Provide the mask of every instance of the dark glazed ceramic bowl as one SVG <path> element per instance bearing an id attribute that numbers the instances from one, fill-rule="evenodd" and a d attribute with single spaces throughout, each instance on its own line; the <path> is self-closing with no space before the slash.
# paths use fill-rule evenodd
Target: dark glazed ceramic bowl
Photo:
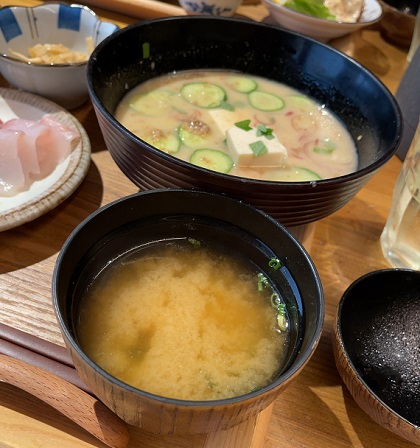
<path id="1" fill-rule="evenodd" d="M 167 189 L 144 192 L 121 199 L 95 212 L 77 227 L 66 241 L 58 257 L 53 277 L 53 296 L 54 306 L 66 345 L 72 356 L 76 368 L 83 380 L 96 396 L 128 423 L 155 433 L 204 433 L 228 428 L 242 422 L 266 408 L 300 372 L 312 355 L 318 343 L 323 326 L 324 306 L 322 287 L 315 267 L 303 247 L 274 219 L 252 207 L 222 195 L 188 190 Z M 215 242 L 233 253 L 239 253 L 255 264 L 283 295 L 291 319 L 290 330 L 291 343 L 286 363 L 272 381 L 263 388 L 235 398 L 211 401 L 190 401 L 173 399 L 156 395 L 131 387 L 105 372 L 84 353 L 78 342 L 75 326 L 78 311 L 80 282 L 88 282 L 110 262 L 127 251 L 158 241 L 192 237 L 198 241 Z M 279 270 L 269 268 L 268 263 L 274 255 L 283 263 Z"/>
<path id="2" fill-rule="evenodd" d="M 206 17 L 189 16 L 160 19 L 138 23 L 121 30 L 108 39 L 95 50 L 88 65 L 88 88 L 107 147 L 121 170 L 141 189 L 170 188 L 192 188 L 226 194 L 249 203 L 266 212 L 288 227 L 297 226 L 318 220 L 334 212 L 347 203 L 368 180 L 395 152 L 401 136 L 401 118 L 399 109 L 392 95 L 378 79 L 356 62 L 330 47 L 284 29 L 247 20 Z M 178 159 L 154 148 L 130 132 L 114 118 L 115 109 L 124 95 L 131 89 L 147 79 L 175 71 L 205 68 L 231 69 L 280 81 L 313 97 L 335 113 L 346 125 L 357 145 L 359 156 L 359 167 L 355 173 L 327 180 L 284 183 L 286 182 L 260 181 L 227 175 L 204 169 Z M 143 46 L 147 42 L 151 51 L 148 57 L 143 56 Z"/>
<path id="3" fill-rule="evenodd" d="M 336 364 L 345 384 L 360 407 L 382 426 L 412 442 L 420 445 L 420 334 L 419 330 L 420 314 L 420 271 L 400 269 L 386 269 L 367 274 L 354 282 L 345 292 L 339 305 L 333 345 Z"/>
<path id="4" fill-rule="evenodd" d="M 416 15 L 420 4 L 419 0 L 380 0 L 381 5 L 383 10 L 383 14 L 379 24 L 382 37 L 392 43 L 408 48 L 410 46 L 412 39 L 415 25 Z"/>

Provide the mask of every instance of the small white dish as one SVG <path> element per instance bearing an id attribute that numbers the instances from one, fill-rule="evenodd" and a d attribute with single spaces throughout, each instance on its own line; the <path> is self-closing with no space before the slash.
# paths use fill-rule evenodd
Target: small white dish
<path id="1" fill-rule="evenodd" d="M 76 118 L 61 107 L 50 101 L 32 94 L 12 89 L 0 88 L 0 94 L 7 102 L 17 117 L 34 120 L 38 120 L 46 114 L 52 114 L 58 121 L 76 131 L 80 136 L 80 141 L 67 158 L 61 163 L 56 168 L 50 175 L 39 181 L 34 182 L 28 190 L 11 197 L 0 197 L 0 231 L 4 231 L 26 223 L 48 212 L 57 206 L 73 193 L 83 180 L 90 165 L 91 146 L 86 132 Z"/>
<path id="2" fill-rule="evenodd" d="M 358 22 L 353 23 L 347 22 L 341 22 L 319 18 L 298 12 L 284 6 L 272 0 L 260 0 L 268 9 L 273 20 L 283 27 L 315 39 L 322 42 L 326 42 L 332 39 L 344 36 L 362 28 L 375 23 L 381 18 L 382 10 L 380 3 L 376 0 L 365 0 L 364 10 Z"/>
<path id="3" fill-rule="evenodd" d="M 3 76 L 12 86 L 47 98 L 68 109 L 72 109 L 81 105 L 88 97 L 86 78 L 87 61 L 83 62 L 66 64 L 38 64 L 21 60 L 12 52 L 17 52 L 27 56 L 29 48 L 37 44 L 62 44 L 74 51 L 87 52 L 87 38 L 92 39 L 93 47 L 118 29 L 118 26 L 110 22 L 101 21 L 93 11 L 83 5 L 59 3 L 47 3 L 33 7 L 9 6 L 0 9 L 0 72 Z"/>

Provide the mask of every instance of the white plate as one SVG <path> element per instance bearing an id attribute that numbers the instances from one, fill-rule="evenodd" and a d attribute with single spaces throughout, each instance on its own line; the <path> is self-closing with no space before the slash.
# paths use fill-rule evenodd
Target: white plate
<path id="1" fill-rule="evenodd" d="M 381 6 L 377 0 L 365 0 L 364 9 L 359 21 L 355 23 L 339 22 L 315 17 L 298 12 L 283 6 L 273 0 L 261 0 L 270 12 L 270 16 L 263 21 L 278 24 L 283 27 L 323 42 L 346 35 L 376 22 L 381 18 L 382 12 Z"/>
<path id="2" fill-rule="evenodd" d="M 0 94 L 7 102 L 17 116 L 27 119 L 38 120 L 46 114 L 51 114 L 60 122 L 77 132 L 80 137 L 80 141 L 67 158 L 61 163 L 56 168 L 50 175 L 39 181 L 34 182 L 28 190 L 11 197 L 0 197 L 0 231 L 8 230 L 30 221 L 48 212 L 57 206 L 73 193 L 84 178 L 90 165 L 91 148 L 89 139 L 85 130 L 75 117 L 56 104 L 50 101 L 35 95 L 11 89 L 0 88 Z"/>

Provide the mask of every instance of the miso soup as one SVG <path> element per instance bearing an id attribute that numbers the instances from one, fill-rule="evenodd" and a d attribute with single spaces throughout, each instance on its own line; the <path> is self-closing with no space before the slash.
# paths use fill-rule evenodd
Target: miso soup
<path id="1" fill-rule="evenodd" d="M 81 346 L 90 358 L 109 373 L 126 383 L 142 390 L 162 396 L 188 400 L 206 400 L 221 399 L 241 395 L 264 386 L 284 367 L 289 347 L 289 332 L 286 312 L 279 324 L 279 308 L 273 307 L 273 299 L 281 301 L 281 296 L 255 266 L 249 262 L 215 248 L 204 248 L 199 244 L 186 242 L 161 244 L 134 252 L 109 265 L 84 292 L 80 306 L 76 331 Z"/>
<path id="2" fill-rule="evenodd" d="M 225 71 L 185 71 L 158 77 L 147 81 L 128 92 L 117 108 L 115 115 L 119 122 L 136 135 L 160 150 L 201 167 L 237 176 L 274 181 L 304 181 L 331 178 L 351 173 L 357 169 L 358 160 L 356 147 L 350 134 L 341 121 L 323 105 L 284 84 L 260 77 Z"/>

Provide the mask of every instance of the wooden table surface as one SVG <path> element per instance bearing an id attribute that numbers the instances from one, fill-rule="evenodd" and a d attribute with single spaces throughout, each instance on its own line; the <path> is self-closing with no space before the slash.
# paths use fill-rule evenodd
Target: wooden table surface
<path id="1" fill-rule="evenodd" d="M 341 380 L 335 366 L 331 346 L 331 336 L 338 303 L 343 292 L 355 278 L 374 270 L 389 267 L 381 253 L 379 238 L 390 208 L 392 191 L 402 163 L 394 156 L 353 200 L 338 212 L 316 223 L 310 253 L 319 271 L 325 291 L 326 310 L 324 331 L 316 352 L 297 380 L 275 401 L 271 418 L 260 437 L 259 446 L 270 448 L 292 448 L 315 447 L 328 448 L 351 447 L 380 448 L 386 447 L 407 448 L 412 445 L 377 425 L 358 407 Z M 51 296 L 51 277 L 58 252 L 69 233 L 83 219 L 100 206 L 138 190 L 120 171 L 105 147 L 91 104 L 87 102 L 83 107 L 72 111 L 88 132 L 92 147 L 92 162 L 86 178 L 74 194 L 52 211 L 32 222 L 0 234 L 0 321 L 58 344 L 63 343 L 53 310 Z M 28 448 L 33 447 L 102 447 L 98 441 L 48 406 L 13 387 L 0 382 L 0 447 Z M 374 73 L 394 93 L 407 65 L 405 51 L 383 41 L 377 29 L 360 31 L 330 43 L 359 61 Z M 132 428 L 129 447 L 203 447 L 201 436 L 167 436 L 158 441 Z M 240 15 L 263 21 L 268 14 L 263 6 L 245 3 L 238 11 Z M 103 18 L 114 21 L 121 26 L 137 21 L 138 17 L 129 18 L 120 14 L 92 7 Z M 33 5 L 40 2 L 28 0 L 15 0 L 1 4 Z M 6 83 L 0 78 L 0 86 L 8 87 Z M 233 441 L 225 447 L 234 448 Z"/>

